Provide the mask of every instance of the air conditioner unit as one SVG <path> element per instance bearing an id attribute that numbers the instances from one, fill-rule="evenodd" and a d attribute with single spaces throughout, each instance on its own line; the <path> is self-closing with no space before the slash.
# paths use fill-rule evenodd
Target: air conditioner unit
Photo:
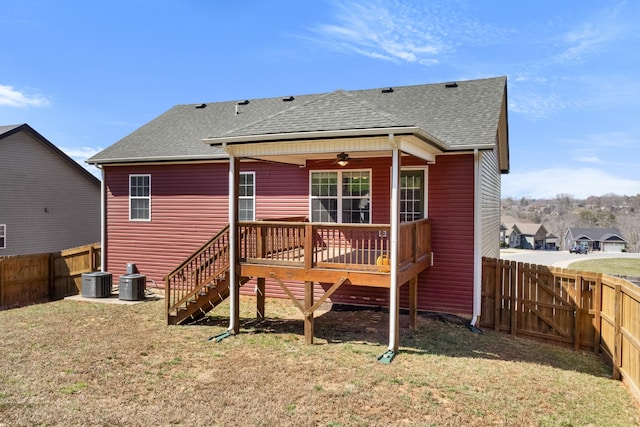
<path id="1" fill-rule="evenodd" d="M 126 274 L 119 277 L 119 300 L 138 301 L 145 299 L 146 280 L 146 276 L 139 274 Z"/>
<path id="2" fill-rule="evenodd" d="M 112 274 L 107 272 L 94 272 L 90 273 L 86 273 L 82 274 L 82 296 L 89 298 L 96 298 L 109 297 L 112 292 Z"/>

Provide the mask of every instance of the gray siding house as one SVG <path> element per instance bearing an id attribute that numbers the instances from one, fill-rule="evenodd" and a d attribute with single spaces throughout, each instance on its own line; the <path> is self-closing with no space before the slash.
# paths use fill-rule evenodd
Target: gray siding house
<path id="1" fill-rule="evenodd" d="M 621 252 L 626 250 L 626 241 L 618 228 L 569 228 L 565 234 L 564 243 L 566 250 L 575 245 L 585 246 L 591 251 L 616 252 Z"/>
<path id="2" fill-rule="evenodd" d="M 27 124 L 0 126 L 0 203 L 0 256 L 53 252 L 100 241 L 100 181 L 80 165 L 65 154 Z"/>

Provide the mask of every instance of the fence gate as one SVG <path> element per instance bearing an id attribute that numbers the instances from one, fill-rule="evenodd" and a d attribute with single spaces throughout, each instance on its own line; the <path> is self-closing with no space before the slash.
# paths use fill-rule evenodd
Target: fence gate
<path id="1" fill-rule="evenodd" d="M 516 335 L 526 335 L 540 339 L 556 341 L 568 344 L 574 344 L 575 340 L 576 312 L 576 306 L 573 300 L 575 296 L 568 285 L 567 281 L 556 278 L 551 269 L 535 265 L 519 264 L 516 294 L 517 300 L 515 317 Z"/>

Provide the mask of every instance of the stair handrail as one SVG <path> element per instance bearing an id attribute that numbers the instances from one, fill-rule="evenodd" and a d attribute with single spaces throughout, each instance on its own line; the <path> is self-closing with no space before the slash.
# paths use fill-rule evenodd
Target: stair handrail
<path id="1" fill-rule="evenodd" d="M 178 288 L 172 287 L 172 279 L 181 274 L 185 277 L 190 273 L 185 274 L 185 271 L 192 265 L 195 260 L 217 243 L 221 239 L 229 234 L 229 225 L 225 225 L 215 236 L 205 243 L 195 252 L 171 272 L 164 277 L 165 285 L 165 293 L 167 316 L 172 311 L 178 308 L 210 282 L 212 278 L 221 273 L 229 266 L 229 260 L 223 264 L 223 267 L 212 275 L 202 277 L 197 271 L 191 272 L 196 274 L 197 278 L 197 283 L 190 289 L 188 289 L 179 296 Z M 228 246 L 225 246 L 209 256 L 206 262 L 209 263 L 215 262 L 221 255 L 228 254 Z M 201 265 L 200 271 L 204 270 Z"/>

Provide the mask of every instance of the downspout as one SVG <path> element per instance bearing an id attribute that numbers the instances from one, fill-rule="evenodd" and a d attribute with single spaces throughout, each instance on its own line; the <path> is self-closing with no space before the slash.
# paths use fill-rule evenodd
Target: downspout
<path id="1" fill-rule="evenodd" d="M 101 173 L 101 182 L 100 205 L 100 213 L 101 231 L 100 240 L 101 244 L 100 263 L 101 271 L 104 272 L 105 270 L 106 254 L 106 201 L 105 197 L 106 193 L 105 185 L 105 172 L 101 165 L 96 165 L 96 167 L 100 169 Z"/>
<path id="2" fill-rule="evenodd" d="M 478 149 L 474 149 L 474 256 L 473 287 L 474 291 L 473 298 L 473 311 L 471 324 L 472 330 L 476 328 L 478 320 L 481 315 L 482 257 L 482 202 L 480 166 L 481 154 Z"/>

